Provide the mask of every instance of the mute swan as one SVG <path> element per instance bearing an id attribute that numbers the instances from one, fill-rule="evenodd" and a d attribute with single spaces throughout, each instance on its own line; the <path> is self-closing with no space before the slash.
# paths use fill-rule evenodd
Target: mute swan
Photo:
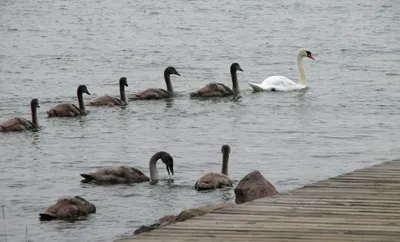
<path id="1" fill-rule="evenodd" d="M 72 104 L 59 104 L 55 107 L 46 112 L 50 118 L 51 117 L 70 117 L 82 115 L 86 115 L 87 114 L 84 103 L 82 95 L 85 93 L 89 95 L 90 95 L 89 91 L 85 85 L 80 85 L 77 90 L 78 101 L 79 103 L 79 109 L 76 105 Z"/>
<path id="2" fill-rule="evenodd" d="M 311 52 L 303 48 L 298 50 L 297 59 L 299 74 L 299 82 L 298 84 L 294 82 L 286 77 L 282 76 L 271 76 L 266 79 L 260 84 L 248 82 L 251 87 L 252 87 L 254 91 L 290 91 L 303 89 L 307 87 L 307 84 L 304 70 L 303 61 L 303 57 L 307 57 L 311 59 L 315 60 Z"/>
<path id="3" fill-rule="evenodd" d="M 101 168 L 96 171 L 92 173 L 85 174 L 81 174 L 85 179 L 80 182 L 86 183 L 90 182 L 101 183 L 110 183 L 114 184 L 123 183 L 137 183 L 149 181 L 153 182 L 157 182 L 159 178 L 156 163 L 160 158 L 166 166 L 167 171 L 169 176 L 170 174 L 174 175 L 173 164 L 173 160 L 172 156 L 168 153 L 164 151 L 161 151 L 154 154 L 149 161 L 150 179 L 139 170 L 135 168 L 127 166 L 121 166 Z"/>
<path id="4" fill-rule="evenodd" d="M 0 130 L 1 132 L 14 131 L 20 131 L 34 129 L 38 129 L 39 127 L 37 115 L 37 108 L 40 108 L 39 104 L 38 99 L 32 99 L 30 104 L 31 108 L 32 122 L 22 117 L 15 117 L 8 120 L 2 123 L 0 123 Z"/>
<path id="5" fill-rule="evenodd" d="M 79 196 L 70 197 L 62 198 L 58 199 L 57 203 L 47 208 L 44 213 L 40 213 L 40 220 L 44 221 L 48 221 L 56 219 L 64 220 L 73 219 L 85 216 L 92 213 L 96 213 L 96 208 L 94 204 L 89 202 L 83 198 Z"/>
<path id="6" fill-rule="evenodd" d="M 107 95 L 96 98 L 88 103 L 87 105 L 90 106 L 98 106 L 105 105 L 114 106 L 118 106 L 127 105 L 128 103 L 125 92 L 125 87 L 128 87 L 127 78 L 125 77 L 121 77 L 119 81 L 120 93 L 120 99 Z"/>
<path id="7" fill-rule="evenodd" d="M 233 182 L 231 180 L 228 176 L 228 163 L 230 151 L 230 149 L 229 145 L 224 145 L 221 147 L 221 151 L 223 155 L 223 157 L 222 168 L 221 173 L 215 173 L 211 172 L 206 174 L 197 180 L 195 184 L 195 189 L 199 191 L 202 190 L 208 190 L 232 186 Z"/>
<path id="8" fill-rule="evenodd" d="M 238 84 L 237 75 L 237 71 L 243 71 L 238 63 L 233 63 L 230 68 L 230 70 L 232 81 L 233 88 L 232 90 L 228 87 L 225 85 L 221 83 L 215 83 L 217 82 L 210 83 L 195 92 L 191 92 L 190 95 L 192 97 L 221 97 L 234 95 L 239 93 L 240 91 Z"/>
<path id="9" fill-rule="evenodd" d="M 171 97 L 174 95 L 173 90 L 172 84 L 171 82 L 170 75 L 173 74 L 180 76 L 180 75 L 176 70 L 175 68 L 170 66 L 165 69 L 164 73 L 164 77 L 167 88 L 167 90 L 162 89 L 158 88 L 150 88 L 144 91 L 138 93 L 133 97 L 129 99 L 134 100 L 141 100 L 158 99 L 162 99 Z"/>

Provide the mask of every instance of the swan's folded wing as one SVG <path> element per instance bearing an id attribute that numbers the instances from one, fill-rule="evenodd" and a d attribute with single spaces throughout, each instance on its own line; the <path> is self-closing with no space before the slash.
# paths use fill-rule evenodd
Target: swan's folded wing
<path id="1" fill-rule="evenodd" d="M 85 113 L 80 109 L 80 108 L 73 104 L 67 104 L 69 105 L 69 109 L 76 115 L 80 115 Z"/>
<path id="2" fill-rule="evenodd" d="M 217 87 L 216 84 L 217 83 L 210 83 L 202 87 L 196 92 L 199 96 L 203 96 L 206 93 L 215 91 Z"/>
<path id="3" fill-rule="evenodd" d="M 296 83 L 284 76 L 272 76 L 267 78 L 260 84 L 262 87 L 271 86 L 295 86 L 298 84 Z"/>
<path id="4" fill-rule="evenodd" d="M 228 87 L 226 85 L 222 83 L 217 83 L 217 89 L 218 91 L 223 93 L 225 95 L 234 95 L 234 92 Z"/>
<path id="5" fill-rule="evenodd" d="M 93 100 L 89 101 L 88 105 L 91 106 L 109 105 L 120 105 L 123 103 L 118 99 L 107 95 L 105 96 L 98 97 Z"/>
<path id="6" fill-rule="evenodd" d="M 249 84 L 251 88 L 252 87 L 254 91 L 258 92 L 263 91 L 275 91 L 274 87 L 272 86 L 265 85 L 263 86 L 260 84 L 249 82 L 247 83 Z"/>
<path id="7" fill-rule="evenodd" d="M 201 88 L 196 92 L 192 92 L 190 95 L 193 97 L 197 96 L 202 97 L 221 97 L 229 95 L 233 95 L 234 93 L 230 88 L 225 85 L 221 83 L 219 83 L 214 82 L 206 85 Z"/>
<path id="8" fill-rule="evenodd" d="M 82 114 L 81 111 L 76 105 L 72 104 L 58 104 L 53 108 L 46 112 L 50 116 L 56 116 L 60 117 L 65 116 L 74 116 Z"/>
<path id="9" fill-rule="evenodd" d="M 138 93 L 137 93 L 133 99 L 159 99 L 164 98 L 171 95 L 170 94 L 170 93 L 162 89 L 156 88 L 150 88 L 146 90 Z"/>
<path id="10" fill-rule="evenodd" d="M 137 181 L 135 182 L 144 181 L 148 181 L 150 180 L 143 172 L 136 168 L 128 166 L 121 166 L 120 169 L 124 169 L 124 173 L 123 177 L 126 178 L 127 181 Z"/>
<path id="11" fill-rule="evenodd" d="M 232 182 L 229 177 L 224 174 L 220 173 L 207 173 L 202 177 L 198 179 L 194 187 L 198 190 L 204 190 L 220 188 L 233 185 L 232 184 Z"/>
<path id="12" fill-rule="evenodd" d="M 33 127 L 32 123 L 26 119 L 21 117 L 14 117 L 2 123 L 0 123 L 0 128 L 5 131 L 18 131 L 31 128 Z"/>

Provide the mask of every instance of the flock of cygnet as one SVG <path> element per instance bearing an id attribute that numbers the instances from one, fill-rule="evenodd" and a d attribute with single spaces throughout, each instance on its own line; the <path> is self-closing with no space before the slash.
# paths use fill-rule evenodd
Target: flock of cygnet
<path id="1" fill-rule="evenodd" d="M 168 175 L 174 175 L 173 162 L 173 157 L 167 152 L 161 151 L 154 154 L 150 159 L 149 164 L 150 178 L 146 176 L 143 172 L 133 167 L 125 166 L 121 166 L 101 168 L 91 173 L 81 174 L 83 183 L 108 184 L 134 183 L 147 182 L 157 183 L 159 177 L 156 164 L 159 159 L 166 165 Z M 95 205 L 81 197 L 76 196 L 59 199 L 56 204 L 49 207 L 45 212 L 40 214 L 40 220 L 67 219 L 71 219 L 97 212 Z M 298 84 L 283 76 L 273 76 L 266 79 L 260 84 L 248 82 L 255 91 L 287 91 L 303 89 L 307 87 L 302 59 L 306 57 L 314 59 L 310 51 L 302 48 L 298 50 L 297 59 L 300 80 Z M 230 149 L 229 145 L 223 145 L 221 148 L 223 159 L 221 173 L 207 173 L 196 181 L 195 186 L 195 190 L 207 190 L 233 186 L 233 182 L 228 176 L 228 164 Z M 234 63 L 230 66 L 230 70 L 232 81 L 232 89 L 221 83 L 213 82 L 206 85 L 195 92 L 190 93 L 190 97 L 218 97 L 233 96 L 240 93 L 237 77 L 237 71 L 243 71 L 238 63 Z M 87 114 L 83 98 L 83 93 L 90 95 L 89 91 L 85 85 L 80 85 L 77 90 L 77 94 L 79 107 L 73 104 L 59 104 L 47 111 L 48 117 L 73 117 Z M 0 124 L 0 131 L 4 132 L 11 131 L 38 130 L 39 128 L 37 113 L 37 108 L 39 108 L 39 102 L 36 98 L 31 100 L 32 122 L 22 117 L 14 117 Z M 173 67 L 167 67 L 164 72 L 164 76 L 167 88 L 167 90 L 156 88 L 150 88 L 134 95 L 130 100 L 146 100 L 171 98 L 174 94 L 170 76 L 172 74 L 180 76 L 177 70 Z M 129 104 L 125 93 L 125 89 L 128 85 L 126 77 L 121 77 L 119 81 L 120 93 L 120 99 L 107 95 L 96 98 L 88 102 L 88 106 L 120 106 Z"/>

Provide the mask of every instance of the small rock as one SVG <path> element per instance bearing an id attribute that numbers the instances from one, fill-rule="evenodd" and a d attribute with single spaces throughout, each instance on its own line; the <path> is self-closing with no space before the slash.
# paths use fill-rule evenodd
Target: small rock
<path id="1" fill-rule="evenodd" d="M 231 203 L 221 203 L 219 204 L 213 204 L 202 206 L 198 208 L 188 209 L 183 210 L 178 216 L 165 216 L 160 219 L 155 223 L 151 225 L 147 226 L 142 226 L 136 230 L 134 231 L 134 235 L 141 234 L 139 233 L 149 232 L 155 229 L 168 225 L 172 223 L 185 221 L 186 220 L 197 216 L 201 216 L 213 211 L 215 211 L 224 208 L 232 207 L 235 205 Z"/>
<path id="2" fill-rule="evenodd" d="M 279 194 L 279 193 L 271 183 L 264 178 L 262 174 L 258 171 L 253 171 L 245 176 L 238 184 L 234 190 L 236 196 L 235 203 L 240 204 L 252 201 L 256 199 Z"/>
<path id="3" fill-rule="evenodd" d="M 185 220 L 198 216 L 202 216 L 210 212 L 218 210 L 224 208 L 232 207 L 235 205 L 231 203 L 220 203 L 218 204 L 213 204 L 202 206 L 198 208 L 191 209 L 187 209 L 183 210 L 178 216 L 177 215 L 176 222 L 186 221 Z"/>
<path id="4" fill-rule="evenodd" d="M 174 222 L 176 220 L 177 216 L 169 215 L 167 215 L 158 220 L 157 222 L 151 225 L 147 226 L 142 226 L 138 229 L 134 231 L 134 235 L 140 234 L 141 233 L 148 232 L 153 230 L 167 225 Z"/>

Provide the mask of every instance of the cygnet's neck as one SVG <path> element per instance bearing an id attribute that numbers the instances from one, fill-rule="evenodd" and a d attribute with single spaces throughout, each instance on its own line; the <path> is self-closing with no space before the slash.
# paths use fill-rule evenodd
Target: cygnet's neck
<path id="1" fill-rule="evenodd" d="M 83 99 L 83 94 L 81 90 L 80 92 L 79 88 L 77 92 L 79 107 L 80 109 L 83 114 L 86 114 L 86 111 Z"/>
<path id="2" fill-rule="evenodd" d="M 173 88 L 170 77 L 170 73 L 165 70 L 164 73 L 164 77 L 167 88 L 167 91 L 172 95 L 174 90 L 173 89 Z"/>
<path id="3" fill-rule="evenodd" d="M 222 166 L 221 173 L 227 175 L 228 177 L 228 165 L 229 157 L 229 153 L 228 151 L 224 151 L 223 153 L 222 162 Z"/>
<path id="4" fill-rule="evenodd" d="M 156 152 L 151 158 L 149 162 L 150 180 L 153 182 L 157 182 L 159 180 L 159 176 L 157 166 L 156 167 L 157 162 L 161 157 L 161 152 Z"/>
<path id="5" fill-rule="evenodd" d="M 39 127 L 37 113 L 37 105 L 32 103 L 31 105 L 31 109 L 32 119 L 33 128 L 37 129 Z"/>
<path id="6" fill-rule="evenodd" d="M 126 105 L 127 103 L 128 105 L 128 101 L 126 97 L 125 89 L 125 85 L 122 83 L 120 83 L 120 99 L 122 103 Z"/>
<path id="7" fill-rule="evenodd" d="M 230 73 L 231 71 L 232 85 L 233 90 L 237 95 L 240 91 L 239 86 L 238 87 L 237 73 L 236 69 L 231 68 Z"/>

